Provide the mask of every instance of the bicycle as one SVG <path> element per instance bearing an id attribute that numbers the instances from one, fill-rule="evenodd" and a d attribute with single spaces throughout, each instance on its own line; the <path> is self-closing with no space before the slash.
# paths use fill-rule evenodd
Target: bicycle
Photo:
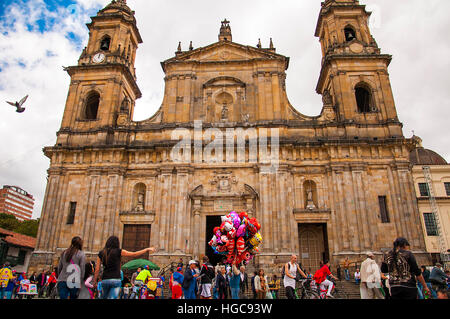
<path id="1" fill-rule="evenodd" d="M 336 287 L 336 285 L 335 281 L 331 280 L 331 281 L 333 285 L 331 296 L 327 296 L 328 289 L 320 289 L 320 286 L 317 286 L 315 282 L 312 282 L 310 286 L 315 298 L 310 298 L 313 299 L 348 299 L 348 295 L 344 291 L 339 288 Z"/>
<path id="2" fill-rule="evenodd" d="M 296 299 L 319 299 L 319 296 L 317 292 L 311 288 L 311 283 L 313 282 L 309 279 L 305 279 L 297 281 L 300 283 L 299 287 L 295 289 L 294 294 L 295 292 Z"/>

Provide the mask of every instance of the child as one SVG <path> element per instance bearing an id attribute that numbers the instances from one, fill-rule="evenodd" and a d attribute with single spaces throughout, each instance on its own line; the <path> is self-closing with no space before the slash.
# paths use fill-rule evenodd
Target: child
<path id="1" fill-rule="evenodd" d="M 84 284 L 88 291 L 90 296 L 90 299 L 94 299 L 94 291 L 93 293 L 94 286 L 92 285 L 93 275 L 94 272 L 91 263 L 87 263 L 86 269 L 89 269 L 89 272 L 85 276 L 86 279 Z"/>
<path id="2" fill-rule="evenodd" d="M 130 294 L 131 286 L 132 285 L 128 283 L 124 286 L 123 290 L 124 294 L 123 297 L 124 299 L 128 299 Z"/>

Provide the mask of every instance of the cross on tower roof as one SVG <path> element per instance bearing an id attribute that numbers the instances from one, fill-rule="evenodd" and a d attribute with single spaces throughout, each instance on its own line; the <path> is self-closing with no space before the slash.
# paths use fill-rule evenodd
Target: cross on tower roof
<path id="1" fill-rule="evenodd" d="M 229 24 L 231 22 L 226 19 L 224 19 L 221 23 L 221 25 L 219 37 L 219 41 L 230 41 L 231 43 L 232 39 L 231 28 Z"/>

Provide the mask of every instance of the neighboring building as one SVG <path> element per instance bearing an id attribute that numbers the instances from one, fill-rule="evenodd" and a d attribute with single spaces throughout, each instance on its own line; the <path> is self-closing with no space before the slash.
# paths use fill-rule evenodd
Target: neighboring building
<path id="1" fill-rule="evenodd" d="M 222 215 L 231 210 L 246 211 L 260 221 L 264 240 L 255 263 L 264 266 L 283 263 L 295 252 L 306 269 L 317 269 L 321 260 L 330 258 L 333 264 L 345 258 L 360 259 L 369 250 L 381 255 L 399 235 L 408 238 L 420 263 L 429 263 L 417 206 L 409 158 L 414 142 L 403 135 L 402 124 L 398 118 L 388 72 L 392 56 L 382 53 L 367 27 L 369 14 L 357 0 L 328 0 L 323 3 L 315 33 L 322 45 L 322 65 L 316 90 L 323 98 L 320 115 L 312 117 L 301 114 L 288 100 L 285 83 L 289 58 L 277 53 L 272 41 L 267 49 L 234 43 L 229 21 L 223 21 L 217 42 L 204 47 L 182 51 L 181 45 L 175 55 L 161 64 L 165 74 L 165 94 L 160 108 L 153 117 L 137 123 L 132 120 L 135 101 L 142 96 L 137 83 L 134 65 L 138 45 L 142 42 L 134 14 L 123 0 L 116 0 L 100 10 L 89 25 L 89 41 L 76 66 L 66 67 L 71 80 L 63 118 L 55 146 L 44 148 L 44 153 L 51 161 L 33 265 L 37 268 L 56 263 L 62 251 L 68 247 L 73 236 L 82 236 L 87 257 L 94 260 L 110 235 L 118 235 L 124 249 L 132 250 L 155 245 L 159 250 L 151 259 L 161 265 L 181 259 L 199 258 L 204 254 L 217 261 L 207 244 Z M 228 149 L 221 161 L 223 141 L 218 138 L 233 129 L 244 131 L 248 147 Z M 266 133 L 270 136 L 268 143 L 276 161 L 267 161 L 260 143 L 259 154 L 253 153 L 252 145 Z M 180 159 L 171 156 L 181 136 L 185 136 Z M 211 134 L 220 142 L 211 147 Z M 292 38 L 302 30 L 292 30 Z"/>
<path id="2" fill-rule="evenodd" d="M 413 175 L 419 210 L 426 244 L 427 252 L 431 254 L 431 258 L 434 263 L 438 261 L 443 262 L 440 257 L 441 249 L 439 242 L 439 235 L 441 234 L 444 243 L 443 252 L 447 252 L 450 247 L 450 166 L 445 159 L 433 151 L 423 148 L 421 139 L 417 137 L 417 148 L 412 151 L 410 155 L 410 160 L 413 165 Z M 424 167 L 429 167 L 432 184 L 431 186 L 435 197 L 439 224 L 437 221 L 432 208 L 433 206 L 430 201 L 430 191 L 424 170 Z M 440 225 L 440 234 L 438 230 L 438 224 Z"/>
<path id="3" fill-rule="evenodd" d="M 30 220 L 32 218 L 34 203 L 34 199 L 32 195 L 20 188 L 16 186 L 11 186 L 5 185 L 0 191 L 0 213 L 10 214 L 15 216 L 18 219 L 22 221 L 26 220 Z"/>
<path id="4" fill-rule="evenodd" d="M 36 238 L 20 234 L 7 230 L 0 228 L 0 265 L 7 261 L 9 262 L 13 269 L 19 272 L 27 272 L 30 261 L 36 242 Z"/>

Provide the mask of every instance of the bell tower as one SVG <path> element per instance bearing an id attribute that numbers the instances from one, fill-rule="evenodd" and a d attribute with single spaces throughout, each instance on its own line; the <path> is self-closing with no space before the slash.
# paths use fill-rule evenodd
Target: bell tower
<path id="1" fill-rule="evenodd" d="M 327 0 L 323 2 L 316 29 L 315 36 L 319 38 L 322 50 L 322 66 L 316 90 L 320 95 L 331 97 L 336 113 L 337 121 L 344 125 L 347 137 L 351 136 L 384 138 L 403 137 L 402 126 L 398 119 L 388 73 L 388 67 L 392 59 L 392 55 L 382 54 L 369 29 L 369 20 L 371 13 L 366 11 L 365 6 L 360 4 L 358 0 Z"/>
<path id="2" fill-rule="evenodd" d="M 127 123 L 132 120 L 135 100 L 141 97 L 141 93 L 136 81 L 136 74 L 134 66 L 137 49 L 142 40 L 136 24 L 135 13 L 127 5 L 125 0 L 114 0 L 98 13 L 87 26 L 89 30 L 89 40 L 80 57 L 77 65 L 64 68 L 71 77 L 71 81 L 60 132 L 59 130 L 57 144 L 61 145 L 84 144 L 88 141 L 110 144 L 113 134 L 113 128 Z M 89 139 L 83 139 L 78 135 L 89 136 Z"/>

